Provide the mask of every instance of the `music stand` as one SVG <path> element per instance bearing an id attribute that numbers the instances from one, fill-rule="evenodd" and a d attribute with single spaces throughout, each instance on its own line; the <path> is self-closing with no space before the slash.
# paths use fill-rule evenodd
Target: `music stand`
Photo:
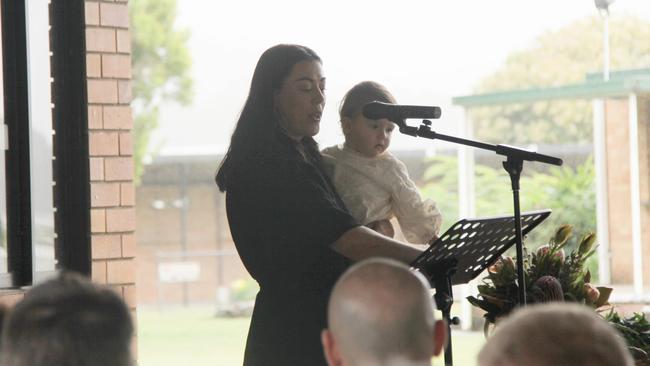
<path id="1" fill-rule="evenodd" d="M 453 302 L 452 285 L 465 284 L 475 278 L 489 266 L 493 264 L 503 253 L 515 244 L 516 238 L 514 223 L 515 217 L 507 215 L 486 218 L 462 219 L 453 225 L 411 263 L 411 267 L 425 275 L 436 290 L 434 297 L 436 305 L 447 322 L 448 342 L 445 351 L 445 366 L 453 365 L 452 354 L 450 310 Z M 526 235 L 550 215 L 550 209 L 521 213 L 521 220 L 522 236 Z"/>

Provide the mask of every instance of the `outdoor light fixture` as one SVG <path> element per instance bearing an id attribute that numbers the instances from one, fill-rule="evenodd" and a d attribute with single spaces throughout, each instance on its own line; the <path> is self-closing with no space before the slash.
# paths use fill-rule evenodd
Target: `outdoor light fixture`
<path id="1" fill-rule="evenodd" d="M 616 0 L 594 0 L 595 5 L 603 19 L 603 80 L 608 82 L 609 78 L 609 6 Z"/>
<path id="2" fill-rule="evenodd" d="M 595 5 L 599 11 L 604 11 L 608 13 L 609 13 L 609 6 L 616 0 L 594 0 L 595 4 Z"/>

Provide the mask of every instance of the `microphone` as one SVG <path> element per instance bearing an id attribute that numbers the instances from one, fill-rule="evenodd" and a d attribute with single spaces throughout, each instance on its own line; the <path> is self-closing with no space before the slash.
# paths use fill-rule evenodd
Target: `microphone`
<path id="1" fill-rule="evenodd" d="M 439 107 L 431 106 L 424 106 L 402 105 L 392 104 L 375 101 L 366 104 L 363 106 L 362 111 L 364 117 L 371 119 L 380 119 L 385 118 L 396 123 L 403 122 L 403 120 L 411 118 L 420 119 L 436 119 L 441 117 L 441 110 Z"/>

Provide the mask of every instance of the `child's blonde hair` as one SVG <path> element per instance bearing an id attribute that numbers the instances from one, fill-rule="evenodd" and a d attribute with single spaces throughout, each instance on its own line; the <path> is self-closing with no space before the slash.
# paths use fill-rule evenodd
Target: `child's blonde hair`
<path id="1" fill-rule="evenodd" d="M 341 103 L 339 110 L 339 114 L 342 122 L 344 117 L 352 118 L 356 117 L 364 105 L 371 102 L 376 101 L 395 104 L 397 99 L 382 85 L 373 81 L 363 81 L 352 87 L 345 95 Z"/>

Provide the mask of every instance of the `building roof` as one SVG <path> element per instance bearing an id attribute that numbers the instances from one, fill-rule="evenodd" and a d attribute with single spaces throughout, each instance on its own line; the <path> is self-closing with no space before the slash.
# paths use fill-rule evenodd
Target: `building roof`
<path id="1" fill-rule="evenodd" d="M 624 97 L 633 93 L 638 94 L 650 93 L 650 68 L 619 70 L 610 73 L 609 81 L 604 81 L 601 73 L 590 73 L 586 74 L 584 82 L 576 84 L 570 84 L 556 87 L 536 88 L 513 90 L 498 92 L 454 97 L 451 103 L 465 107 L 473 107 L 517 103 L 527 103 L 541 101 L 563 99 L 589 99 L 611 97 Z"/>

